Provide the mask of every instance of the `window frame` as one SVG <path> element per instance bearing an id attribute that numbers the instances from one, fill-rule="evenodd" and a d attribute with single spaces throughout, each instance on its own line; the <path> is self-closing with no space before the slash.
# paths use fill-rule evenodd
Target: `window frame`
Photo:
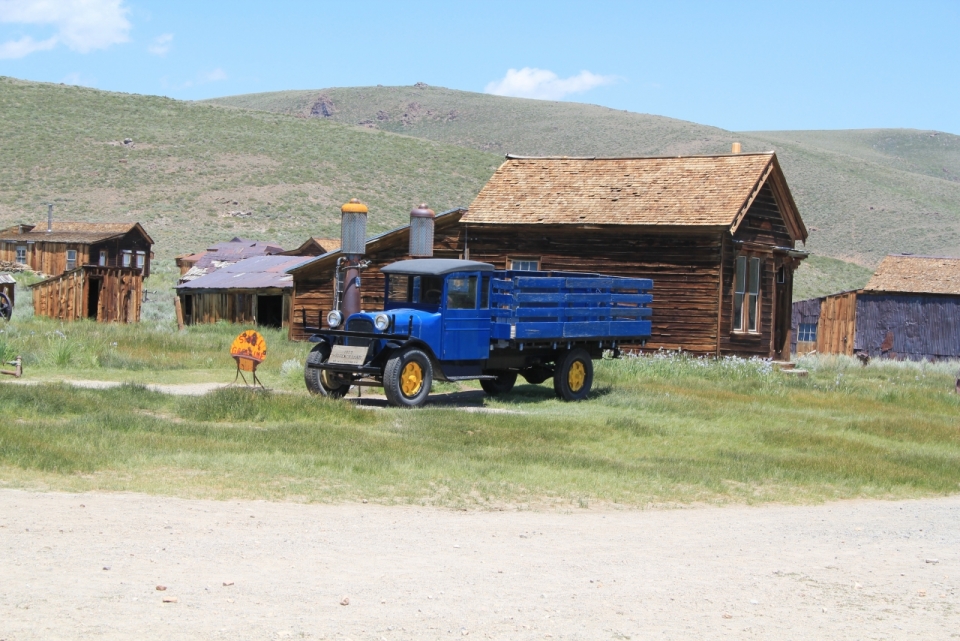
<path id="1" fill-rule="evenodd" d="M 133 252 L 130 250 L 122 250 L 122 254 L 121 265 L 126 268 L 131 267 L 133 262 Z"/>
<path id="2" fill-rule="evenodd" d="M 508 256 L 506 261 L 508 266 L 507 269 L 510 271 L 541 271 L 541 257 L 525 256 L 518 256 L 514 257 Z M 514 266 L 514 263 L 531 263 L 535 265 L 535 269 L 531 269 L 527 268 Z"/>
<path id="3" fill-rule="evenodd" d="M 762 309 L 762 294 L 764 271 L 764 256 L 745 252 L 736 255 L 734 261 L 733 298 L 732 332 L 741 335 L 759 335 L 762 331 L 761 313 Z"/>
<path id="4" fill-rule="evenodd" d="M 65 262 L 66 271 L 70 271 L 77 268 L 78 252 L 76 249 L 67 249 L 66 252 L 66 264 Z"/>
<path id="5" fill-rule="evenodd" d="M 25 245 L 17 245 L 15 249 L 15 262 L 22 264 L 26 264 L 27 258 L 27 251 L 28 247 L 24 244 Z M 22 252 L 22 261 L 20 258 Z"/>
<path id="6" fill-rule="evenodd" d="M 108 260 L 108 250 L 99 250 L 98 266 L 107 266 Z"/>
<path id="7" fill-rule="evenodd" d="M 797 333 L 797 342 L 816 342 L 817 338 L 817 327 L 818 323 L 801 323 L 798 324 Z"/>

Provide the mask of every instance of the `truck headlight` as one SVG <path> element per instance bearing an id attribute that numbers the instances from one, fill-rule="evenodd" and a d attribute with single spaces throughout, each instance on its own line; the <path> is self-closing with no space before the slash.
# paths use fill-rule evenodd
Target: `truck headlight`
<path id="1" fill-rule="evenodd" d="M 333 310 L 328 313 L 327 318 L 328 326 L 332 328 L 338 327 L 341 323 L 343 319 L 341 312 L 337 310 Z"/>
<path id="2" fill-rule="evenodd" d="M 377 330 L 383 332 L 388 328 L 390 324 L 390 320 L 387 314 L 377 314 L 374 320 L 374 324 Z"/>

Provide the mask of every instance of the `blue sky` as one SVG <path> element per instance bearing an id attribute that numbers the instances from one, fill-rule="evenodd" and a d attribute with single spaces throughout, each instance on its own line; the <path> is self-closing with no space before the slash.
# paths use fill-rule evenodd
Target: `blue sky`
<path id="1" fill-rule="evenodd" d="M 140 0 L 0 0 L 0 75 L 185 99 L 279 90 L 341 86 L 429 84 L 470 91 L 595 103 L 619 109 L 664 115 L 735 130 L 907 127 L 960 133 L 960 2 L 705 2 L 433 2 L 196 2 Z"/>

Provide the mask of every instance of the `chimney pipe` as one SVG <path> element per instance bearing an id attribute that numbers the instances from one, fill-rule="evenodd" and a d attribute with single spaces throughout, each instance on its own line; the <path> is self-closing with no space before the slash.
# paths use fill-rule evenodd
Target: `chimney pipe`
<path id="1" fill-rule="evenodd" d="M 739 142 L 733 142 L 732 145 L 732 154 L 740 154 L 741 152 L 741 143 Z"/>
<path id="2" fill-rule="evenodd" d="M 426 204 L 420 204 L 410 212 L 409 255 L 413 257 L 433 257 L 434 230 L 435 212 L 428 208 Z"/>
<path id="3" fill-rule="evenodd" d="M 342 298 L 342 311 L 344 322 L 352 315 L 361 311 L 360 278 L 360 259 L 365 252 L 366 230 L 366 224 L 368 208 L 355 197 L 341 207 L 341 251 L 344 255 L 345 260 L 343 266 L 344 274 Z"/>
<path id="4" fill-rule="evenodd" d="M 48 204 L 48 212 L 47 231 L 48 233 L 52 232 L 53 216 L 53 203 Z"/>

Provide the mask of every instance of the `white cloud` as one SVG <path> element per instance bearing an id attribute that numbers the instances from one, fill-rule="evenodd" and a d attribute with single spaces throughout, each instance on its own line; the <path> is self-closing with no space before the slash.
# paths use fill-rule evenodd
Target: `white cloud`
<path id="1" fill-rule="evenodd" d="M 221 68 L 217 68 L 212 71 L 202 76 L 203 82 L 212 82 L 221 81 L 227 79 L 227 75 Z"/>
<path id="2" fill-rule="evenodd" d="M 160 56 L 166 55 L 172 47 L 172 43 L 174 36 L 173 34 L 167 33 L 154 38 L 153 43 L 148 47 L 148 51 L 152 54 Z"/>
<path id="3" fill-rule="evenodd" d="M 49 50 L 61 43 L 74 51 L 85 53 L 127 41 L 131 25 L 126 17 L 129 11 L 123 4 L 123 0 L 1 0 L 0 5 L 0 22 L 17 24 L 51 26 L 56 29 L 56 34 L 46 40 L 36 41 L 28 35 L 19 40 L 0 43 L 0 58 L 20 58 L 36 51 Z"/>
<path id="4" fill-rule="evenodd" d="M 553 71 L 527 67 L 519 70 L 509 69 L 503 79 L 489 83 L 485 88 L 485 92 L 496 95 L 539 99 L 558 100 L 570 94 L 582 93 L 599 86 L 612 84 L 619 79 L 615 76 L 598 75 L 585 70 L 574 76 L 560 79 Z"/>
<path id="5" fill-rule="evenodd" d="M 69 85 L 91 87 L 95 87 L 96 80 L 84 76 L 78 72 L 73 72 L 61 79 L 61 83 Z"/>

